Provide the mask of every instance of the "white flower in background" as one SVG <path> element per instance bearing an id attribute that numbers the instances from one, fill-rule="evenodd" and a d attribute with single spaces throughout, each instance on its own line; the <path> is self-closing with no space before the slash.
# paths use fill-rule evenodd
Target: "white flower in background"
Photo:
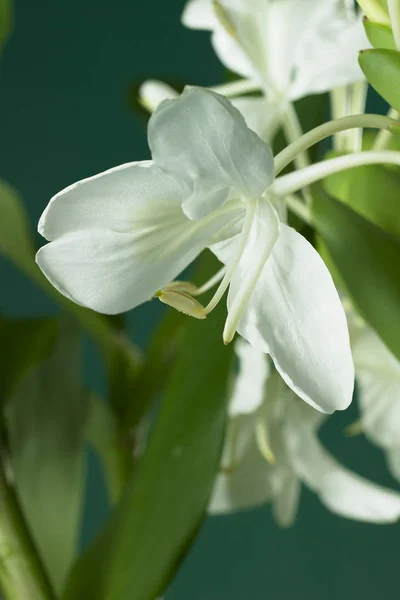
<path id="1" fill-rule="evenodd" d="M 220 471 L 216 479 L 209 507 L 210 514 L 229 513 L 262 505 L 270 501 L 275 518 L 281 526 L 289 526 L 295 520 L 302 483 L 317 494 L 323 504 L 331 511 L 341 516 L 361 521 L 379 523 L 393 522 L 400 518 L 400 494 L 373 483 L 343 467 L 324 448 L 318 438 L 318 430 L 326 417 L 301 402 L 275 372 L 270 376 L 267 357 L 241 340 L 235 346 L 239 359 L 239 371 L 235 382 L 229 407 L 229 422 Z"/>
<path id="2" fill-rule="evenodd" d="M 214 308 L 228 288 L 228 312 L 223 340 L 228 343 L 237 331 L 256 348 L 270 355 L 284 380 L 305 401 L 325 412 L 346 408 L 351 402 L 354 374 L 345 314 L 328 270 L 316 250 L 295 230 L 280 222 L 269 193 L 275 175 L 271 149 L 247 127 L 241 114 L 223 97 L 206 90 L 190 88 L 177 99 L 163 102 L 150 119 L 148 135 L 153 161 L 123 165 L 68 187 L 53 198 L 40 219 L 39 232 L 51 242 L 38 252 L 36 261 L 46 276 L 59 291 L 78 303 L 98 311 L 113 314 L 131 309 L 156 295 L 184 312 L 203 318 Z M 205 247 L 210 247 L 226 266 L 226 272 L 215 294 L 205 309 L 187 294 L 169 285 Z"/>
<path id="3" fill-rule="evenodd" d="M 369 46 L 361 19 L 348 0 L 189 0 L 182 15 L 182 23 L 190 28 L 212 31 L 212 43 L 216 53 L 223 64 L 231 70 L 255 82 L 269 98 L 281 104 L 287 101 L 293 101 L 308 95 L 323 92 L 365 79 L 358 64 L 358 51 Z"/>
<path id="4" fill-rule="evenodd" d="M 370 440 L 385 451 L 390 471 L 400 482 L 400 362 L 384 344 L 374 331 L 364 326 L 354 333 L 352 346 L 358 386 L 358 397 L 361 415 L 360 419 L 362 429 L 368 438 Z"/>

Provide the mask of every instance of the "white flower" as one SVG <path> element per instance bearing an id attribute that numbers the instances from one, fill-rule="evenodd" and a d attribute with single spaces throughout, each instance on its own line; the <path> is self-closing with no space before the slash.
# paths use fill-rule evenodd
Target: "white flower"
<path id="1" fill-rule="evenodd" d="M 292 101 L 308 95 L 323 92 L 364 79 L 358 64 L 358 51 L 369 46 L 361 20 L 348 0 L 217 0 L 189 0 L 182 15 L 182 23 L 190 28 L 212 30 L 212 44 L 220 60 L 231 70 L 256 82 L 269 98 L 277 102 Z"/>
<path id="2" fill-rule="evenodd" d="M 400 362 L 384 344 L 374 331 L 363 325 L 353 336 L 352 346 L 358 386 L 358 396 L 360 408 L 362 429 L 370 440 L 385 451 L 390 471 L 400 482 Z"/>
<path id="3" fill-rule="evenodd" d="M 307 402 L 323 411 L 329 412 L 347 407 L 351 400 L 354 375 L 345 315 L 329 272 L 315 249 L 295 230 L 280 222 L 268 191 L 274 179 L 273 160 L 270 148 L 247 127 L 242 116 L 225 98 L 207 90 L 190 88 L 177 99 L 162 102 L 149 121 L 149 142 L 154 161 L 124 165 L 70 186 L 52 199 L 40 219 L 39 232 L 51 242 L 37 253 L 37 262 L 47 277 L 59 291 L 78 303 L 98 311 L 113 314 L 131 309 L 167 289 L 169 303 L 184 311 L 200 317 L 209 314 L 229 286 L 228 313 L 223 338 L 227 344 L 237 331 L 256 348 L 270 354 L 278 371 L 290 387 Z M 202 314 L 199 303 L 193 308 L 194 300 L 167 286 L 205 247 L 210 247 L 228 268 L 216 293 Z"/>
<path id="4" fill-rule="evenodd" d="M 386 523 L 396 521 L 400 516 L 400 494 L 373 483 L 343 467 L 324 448 L 318 438 L 318 430 L 325 417 L 300 401 L 275 373 L 268 377 L 269 370 L 266 357 L 241 341 L 237 351 L 240 362 L 229 410 L 229 425 L 219 474 L 216 479 L 208 511 L 213 514 L 229 513 L 262 505 L 271 501 L 275 518 L 281 526 L 290 526 L 295 519 L 302 483 L 316 493 L 327 508 L 338 515 L 365 522 Z"/>

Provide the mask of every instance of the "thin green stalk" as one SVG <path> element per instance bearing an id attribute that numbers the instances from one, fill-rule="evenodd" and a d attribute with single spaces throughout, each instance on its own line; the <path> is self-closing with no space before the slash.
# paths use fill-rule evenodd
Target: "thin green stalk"
<path id="1" fill-rule="evenodd" d="M 23 516 L 14 489 L 7 480 L 4 469 L 4 464 L 0 461 L 0 585 L 7 600 L 55 600 L 55 596 L 36 550 Z"/>
<path id="2" fill-rule="evenodd" d="M 387 0 L 388 7 L 390 19 L 391 24 L 394 38 L 397 50 L 400 50 L 400 0 Z"/>
<path id="3" fill-rule="evenodd" d="M 369 114 L 355 115 L 327 122 L 313 129 L 288 146 L 275 157 L 275 175 L 277 175 L 300 154 L 313 145 L 334 134 L 348 129 L 364 127 L 383 129 L 390 129 L 398 124 L 398 122 L 386 116 Z"/>

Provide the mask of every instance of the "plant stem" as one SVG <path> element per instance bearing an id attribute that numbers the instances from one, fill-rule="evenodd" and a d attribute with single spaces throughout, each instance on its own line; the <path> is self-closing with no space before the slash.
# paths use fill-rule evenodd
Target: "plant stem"
<path id="1" fill-rule="evenodd" d="M 302 202 L 299 198 L 292 194 L 285 196 L 285 200 L 287 207 L 303 221 L 309 225 L 312 225 L 312 218 L 310 209 Z"/>
<path id="2" fill-rule="evenodd" d="M 375 0 L 357 0 L 359 5 L 367 17 L 372 20 L 388 24 L 389 22 L 387 13 L 383 7 Z"/>
<path id="3" fill-rule="evenodd" d="M 4 469 L 4 463 L 0 460 L 0 584 L 7 600 L 56 600 L 32 540 L 23 516 L 14 490 L 7 480 Z"/>
<path id="4" fill-rule="evenodd" d="M 260 90 L 260 86 L 257 82 L 250 80 L 243 79 L 235 81 L 215 86 L 210 87 L 211 90 L 220 94 L 230 97 Z"/>
<path id="5" fill-rule="evenodd" d="M 362 114 L 360 115 L 355 115 L 334 120 L 323 124 L 306 133 L 299 139 L 288 146 L 275 157 L 275 175 L 277 175 L 299 154 L 313 145 L 334 134 L 348 129 L 364 127 L 383 129 L 389 129 L 398 122 L 386 116 L 369 114 Z"/>
<path id="6" fill-rule="evenodd" d="M 341 156 L 328 160 L 313 164 L 299 171 L 296 171 L 280 177 L 273 184 L 268 191 L 273 195 L 284 197 L 299 190 L 304 186 L 308 186 L 330 175 L 355 167 L 374 164 L 392 164 L 400 166 L 400 151 L 372 151 L 357 153 Z"/>
<path id="7" fill-rule="evenodd" d="M 400 50 L 400 0 L 387 0 L 388 7 L 390 19 L 391 24 L 394 38 L 397 50 Z"/>
<path id="8" fill-rule="evenodd" d="M 372 147 L 373 150 L 379 150 L 388 149 L 393 134 L 390 129 L 385 129 L 378 132 L 376 137 L 374 143 Z M 399 119 L 399 114 L 392 108 L 390 108 L 387 114 L 388 117 L 395 120 Z"/>

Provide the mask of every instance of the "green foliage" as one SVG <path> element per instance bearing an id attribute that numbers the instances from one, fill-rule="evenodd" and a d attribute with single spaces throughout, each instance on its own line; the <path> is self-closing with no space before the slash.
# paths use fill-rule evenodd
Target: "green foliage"
<path id="1" fill-rule="evenodd" d="M 51 355 L 29 375 L 9 401 L 5 413 L 11 458 L 17 493 L 27 521 L 55 589 L 60 590 L 75 556 L 80 525 L 84 488 L 84 432 L 87 407 L 81 386 L 80 371 L 79 332 L 70 319 L 60 325 L 59 338 Z"/>
<path id="2" fill-rule="evenodd" d="M 336 266 L 345 285 L 360 313 L 386 344 L 396 357 L 400 359 L 400 281 L 398 268 L 400 256 L 400 241 L 386 233 L 375 225 L 326 193 L 320 186 L 315 186 L 312 210 L 316 229 Z"/>
<path id="3" fill-rule="evenodd" d="M 382 49 L 373 49 L 361 52 L 359 56 L 359 63 L 366 77 L 370 83 L 376 90 L 396 111 L 400 112 L 400 53 L 394 50 Z"/>
<path id="4" fill-rule="evenodd" d="M 379 48 L 383 49 L 396 50 L 396 47 L 391 27 L 387 24 L 373 21 L 366 19 L 364 21 L 364 25 L 367 36 L 371 44 L 375 48 Z"/>
<path id="5" fill-rule="evenodd" d="M 221 303 L 205 322 L 186 318 L 187 325 L 182 335 L 182 348 L 179 352 L 163 395 L 162 404 L 145 453 L 125 492 L 121 502 L 106 529 L 73 571 L 64 599 L 84 598 L 88 600 L 148 600 L 162 593 L 169 582 L 202 520 L 218 467 L 225 425 L 227 396 L 226 387 L 232 359 L 232 346 L 224 347 L 221 338 L 226 309 Z M 208 254 L 199 279 L 205 280 L 217 267 L 215 259 Z"/>
<path id="6" fill-rule="evenodd" d="M 29 371 L 49 355 L 55 343 L 58 329 L 56 319 L 16 319 L 10 320 L 0 319 L 0 359 L 2 367 L 2 375 L 0 379 L 0 403 L 3 404 L 22 381 Z"/>
<path id="7" fill-rule="evenodd" d="M 324 187 L 327 192 L 387 232 L 396 236 L 400 239 L 400 174 L 398 170 L 388 169 L 379 165 L 369 165 L 346 170 L 328 177 L 324 181 Z"/>

